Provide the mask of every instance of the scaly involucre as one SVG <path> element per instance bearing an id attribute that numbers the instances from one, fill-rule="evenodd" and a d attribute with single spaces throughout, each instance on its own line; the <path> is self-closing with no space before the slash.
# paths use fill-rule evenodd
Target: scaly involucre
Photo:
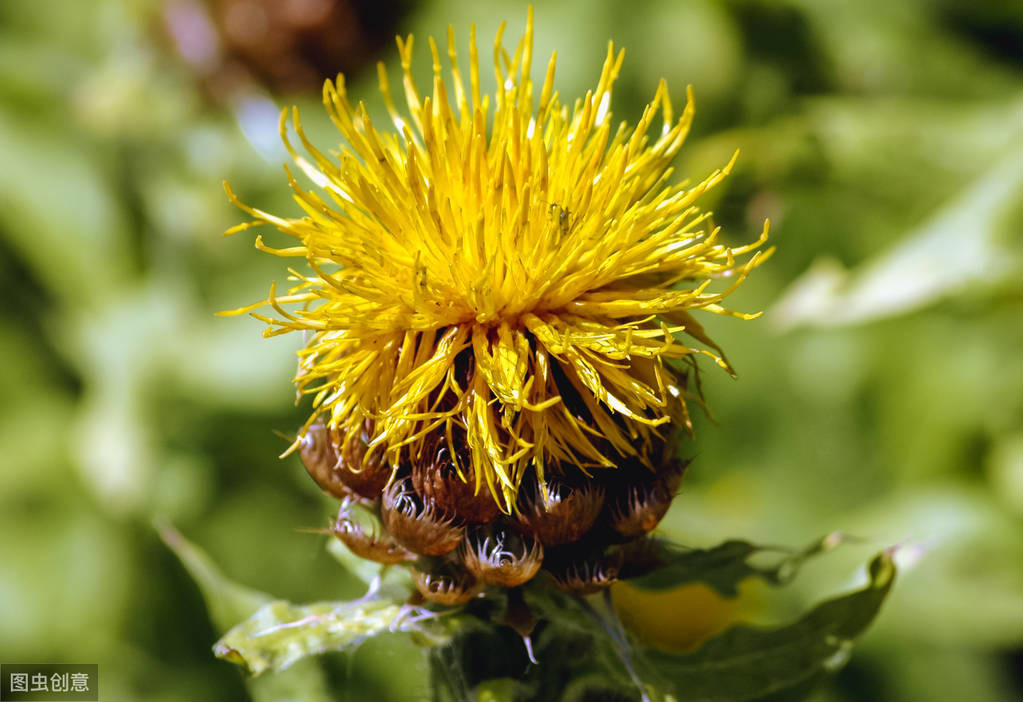
<path id="1" fill-rule="evenodd" d="M 342 77 L 323 86 L 324 103 L 345 144 L 329 157 L 306 139 L 296 108 L 291 123 L 310 158 L 297 154 L 286 133 L 288 109 L 281 114 L 281 135 L 294 161 L 320 191 L 306 190 L 287 174 L 304 218 L 285 219 L 234 201 L 256 219 L 228 232 L 268 223 L 299 241 L 296 246 L 275 250 L 256 237 L 257 249 L 306 260 L 308 271 L 290 270 L 293 288 L 237 312 L 269 305 L 279 316 L 254 315 L 268 323 L 267 336 L 299 330 L 310 333 L 295 380 L 300 393 L 313 396 L 314 411 L 304 431 L 318 419 L 351 441 L 371 425 L 369 452 L 381 452 L 393 466 L 416 458 L 440 437 L 449 444 L 461 478 L 490 491 L 504 511 L 512 509 L 522 479 L 532 470 L 541 484 L 552 466 L 612 467 L 623 458 L 644 461 L 672 424 L 690 426 L 686 406 L 695 354 L 706 354 L 728 371 L 724 356 L 691 315 L 693 309 L 739 316 L 719 304 L 770 251 L 757 251 L 743 263 L 737 258 L 758 249 L 767 236 L 739 249 L 725 246 L 696 200 L 725 177 L 735 160 L 698 183 L 670 183 L 671 165 L 689 130 L 693 114 L 691 91 L 681 116 L 675 117 L 664 80 L 636 126 L 612 126 L 609 102 L 624 55 L 610 47 L 596 88 L 568 109 L 554 89 L 555 55 L 550 60 L 538 96 L 532 79 L 532 17 L 512 57 L 501 46 L 502 25 L 494 44 L 495 96 L 481 96 L 475 30 L 471 31 L 468 82 L 459 70 L 452 32 L 447 33 L 451 83 L 445 83 L 437 45 L 430 39 L 434 74 L 432 95 L 422 96 L 411 77 L 412 37 L 399 41 L 407 117 L 396 109 L 382 64 L 379 73 L 381 90 L 396 132 L 377 130 L 362 104 L 352 106 Z M 731 279 L 716 293 L 707 288 L 715 278 Z M 686 334 L 703 348 L 683 343 Z"/>

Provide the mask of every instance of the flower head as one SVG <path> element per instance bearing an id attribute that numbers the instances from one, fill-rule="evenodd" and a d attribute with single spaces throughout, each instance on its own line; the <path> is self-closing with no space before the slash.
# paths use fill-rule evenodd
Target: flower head
<path id="1" fill-rule="evenodd" d="M 493 499 L 503 513 L 516 513 L 520 487 L 528 478 L 545 497 L 550 476 L 582 479 L 626 463 L 656 468 L 671 426 L 690 426 L 686 404 L 698 354 L 731 369 L 692 313 L 700 311 L 751 318 L 725 309 L 721 302 L 769 252 L 758 250 L 768 230 L 753 244 L 733 249 L 723 244 L 697 199 L 728 175 L 732 162 L 697 182 L 673 182 L 671 163 L 685 140 L 693 117 L 692 95 L 677 116 L 663 80 L 635 127 L 611 122 L 611 95 L 624 55 L 610 46 L 596 88 L 568 106 L 554 89 L 555 57 L 551 57 L 542 83 L 533 83 L 532 12 L 524 35 L 510 56 L 502 46 L 500 30 L 492 52 L 497 92 L 482 96 L 475 31 L 469 41 L 468 77 L 461 72 L 449 29 L 447 75 L 437 45 L 430 39 L 434 73 L 431 93 L 423 95 L 411 77 L 412 37 L 398 41 L 406 112 L 399 111 L 382 65 L 378 77 L 394 131 L 373 123 L 363 105 L 350 103 L 343 77 L 324 85 L 323 102 L 345 143 L 329 156 L 307 140 L 296 108 L 289 115 L 307 156 L 297 153 L 288 135 L 286 109 L 280 128 L 288 152 L 317 189 L 309 190 L 287 175 L 304 217 L 283 218 L 236 202 L 255 219 L 230 231 L 268 223 L 297 240 L 293 247 L 275 249 L 256 238 L 256 248 L 287 258 L 304 259 L 305 268 L 291 270 L 293 286 L 237 313 L 269 305 L 267 336 L 301 330 L 309 334 L 295 382 L 301 394 L 313 396 L 313 412 L 296 446 L 313 430 L 335 437 L 338 456 L 360 455 L 386 461 L 395 477 L 415 462 L 435 462 L 441 445 L 449 475 Z M 417 474 L 415 485 L 437 486 Z M 400 492 L 413 490 L 403 477 Z"/>

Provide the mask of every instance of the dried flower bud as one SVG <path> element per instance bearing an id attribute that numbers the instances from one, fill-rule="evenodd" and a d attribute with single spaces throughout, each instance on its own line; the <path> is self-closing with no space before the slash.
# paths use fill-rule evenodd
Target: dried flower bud
<path id="1" fill-rule="evenodd" d="M 425 502 L 413 491 L 411 480 L 406 477 L 394 481 L 383 493 L 381 505 L 381 515 L 384 523 L 390 534 L 399 544 L 421 555 L 438 556 L 448 553 L 455 549 L 462 539 L 464 532 L 463 527 L 456 525 L 453 519 L 439 513 L 432 502 Z"/>
<path id="2" fill-rule="evenodd" d="M 229 97 L 251 81 L 273 91 L 295 92 L 316 88 L 324 76 L 340 72 L 355 73 L 371 62 L 376 51 L 394 35 L 392 28 L 407 8 L 407 4 L 396 0 L 376 0 L 372 3 L 354 0 L 168 0 L 162 3 L 164 28 L 179 54 L 217 99 Z"/>
<path id="3" fill-rule="evenodd" d="M 471 599 L 477 593 L 476 582 L 471 574 L 456 564 L 449 562 L 444 562 L 429 570 L 414 570 L 414 580 L 417 589 L 424 599 L 437 604 L 451 606 L 463 604 Z"/>
<path id="4" fill-rule="evenodd" d="M 546 546 L 555 546 L 576 541 L 589 531 L 600 513 L 605 497 L 604 487 L 591 479 L 575 485 L 560 479 L 552 479 L 545 484 L 522 491 L 518 521 L 524 532 L 532 534 Z"/>
<path id="5" fill-rule="evenodd" d="M 440 445 L 412 465 L 412 479 L 415 490 L 428 502 L 432 501 L 440 511 L 453 516 L 467 523 L 487 523 L 495 519 L 499 513 L 499 508 L 488 488 L 482 485 L 477 486 L 475 481 L 462 480 L 457 471 L 448 446 Z M 462 467 L 469 466 L 467 457 L 460 461 Z"/>
<path id="6" fill-rule="evenodd" d="M 506 526 L 474 528 L 466 537 L 461 546 L 460 553 L 465 567 L 479 579 L 488 584 L 506 587 L 514 587 L 529 581 L 539 569 L 543 558 L 543 546 L 535 537 L 523 535 L 514 529 Z"/>
<path id="7" fill-rule="evenodd" d="M 660 522 L 667 512 L 679 488 L 687 463 L 679 460 L 672 460 L 667 463 L 659 473 L 643 475 L 631 481 L 609 510 L 609 523 L 614 530 L 626 538 L 636 538 L 652 531 Z"/>
<path id="8" fill-rule="evenodd" d="M 332 534 L 346 545 L 356 556 L 386 564 L 394 564 L 414 559 L 415 555 L 389 538 L 382 536 L 374 529 L 365 527 L 352 516 L 353 504 L 347 500 L 341 507 L 335 520 L 329 530 Z"/>
<path id="9" fill-rule="evenodd" d="M 323 424 L 314 424 L 308 428 L 303 436 L 299 445 L 300 456 L 309 474 L 320 488 L 327 493 L 339 499 L 346 499 L 352 497 L 353 493 L 346 485 L 338 468 L 340 460 L 329 438 L 326 428 Z"/>

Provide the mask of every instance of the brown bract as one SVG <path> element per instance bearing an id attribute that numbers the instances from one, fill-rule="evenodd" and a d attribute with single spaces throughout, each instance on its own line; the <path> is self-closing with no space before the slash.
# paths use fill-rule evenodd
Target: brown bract
<path id="1" fill-rule="evenodd" d="M 355 495 L 345 483 L 338 468 L 340 459 L 329 439 L 325 426 L 321 424 L 315 424 L 308 429 L 302 438 L 299 448 L 301 459 L 308 473 L 323 491 L 339 499 L 346 499 Z"/>
<path id="2" fill-rule="evenodd" d="M 367 421 L 358 436 L 347 438 L 337 430 L 330 430 L 320 423 L 312 425 L 305 431 L 298 444 L 302 460 L 310 475 L 321 489 L 340 500 L 356 496 L 369 500 L 377 499 L 390 477 L 391 469 L 378 452 L 368 453 L 368 442 L 372 432 L 372 425 Z"/>
<path id="3" fill-rule="evenodd" d="M 432 502 L 440 512 L 451 515 L 468 524 L 488 523 L 494 520 L 500 511 L 489 490 L 485 485 L 477 485 L 474 480 L 463 480 L 457 472 L 449 450 L 446 446 L 441 445 L 420 460 L 413 463 L 411 476 L 414 488 L 424 501 Z M 460 464 L 467 468 L 471 462 L 463 459 Z"/>
<path id="4" fill-rule="evenodd" d="M 604 589 L 618 581 L 622 562 L 622 553 L 616 550 L 609 553 L 593 557 L 564 560 L 555 567 L 548 571 L 557 587 L 569 593 L 577 595 L 589 595 Z"/>
<path id="5" fill-rule="evenodd" d="M 559 479 L 551 479 L 543 486 L 537 486 L 522 490 L 517 519 L 524 532 L 532 534 L 545 545 L 552 546 L 574 542 L 590 530 L 600 513 L 605 500 L 605 488 L 592 480 L 578 481 L 576 486 Z"/>
<path id="6" fill-rule="evenodd" d="M 369 499 L 377 498 L 390 479 L 392 468 L 384 459 L 382 450 L 369 450 L 369 442 L 373 435 L 373 423 L 369 420 L 365 420 L 358 431 L 353 436 L 347 436 L 335 428 L 328 432 L 332 445 L 340 458 L 337 469 L 344 484 L 360 496 Z"/>
<path id="7" fill-rule="evenodd" d="M 680 486 L 687 462 L 672 459 L 656 474 L 639 475 L 627 485 L 624 491 L 609 509 L 609 523 L 614 530 L 626 538 L 636 538 L 648 533 L 658 525 L 667 512 Z"/>
<path id="8" fill-rule="evenodd" d="M 448 606 L 464 604 L 474 597 L 477 591 L 476 582 L 472 575 L 462 568 L 451 562 L 445 562 L 430 570 L 414 570 L 414 579 L 416 587 L 423 598 L 433 603 Z"/>
<path id="9" fill-rule="evenodd" d="M 383 493 L 381 504 L 381 514 L 384 524 L 391 535 L 399 544 L 419 554 L 431 556 L 440 556 L 453 551 L 461 542 L 465 528 L 456 524 L 451 517 L 439 513 L 432 502 L 426 503 L 415 493 L 410 479 L 406 477 L 394 481 Z"/>
<path id="10" fill-rule="evenodd" d="M 524 535 L 509 526 L 498 526 L 472 529 L 462 543 L 459 554 L 465 567 L 484 583 L 505 587 L 515 587 L 529 581 L 540 568 L 544 552 L 542 544 L 532 536 Z"/>
<path id="11" fill-rule="evenodd" d="M 351 504 L 347 502 L 342 505 L 336 518 L 330 528 L 330 532 L 341 541 L 356 555 L 362 558 L 385 564 L 395 564 L 414 559 L 415 555 L 392 540 L 364 527 L 351 516 Z"/>

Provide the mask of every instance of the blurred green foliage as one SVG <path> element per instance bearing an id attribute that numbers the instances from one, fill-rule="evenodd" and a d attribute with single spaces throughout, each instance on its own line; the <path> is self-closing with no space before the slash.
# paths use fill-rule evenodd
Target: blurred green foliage
<path id="1" fill-rule="evenodd" d="M 738 385 L 711 369 L 703 378 L 715 421 L 701 421 L 687 454 L 697 457 L 663 530 L 679 542 L 703 546 L 731 537 L 792 544 L 837 529 L 865 540 L 805 568 L 788 599 L 764 606 L 764 616 L 785 616 L 844 586 L 852 565 L 890 542 L 907 542 L 900 583 L 851 662 L 818 696 L 820 701 L 1023 700 L 1023 236 L 1023 12 L 1017 2 L 943 0 L 700 0 L 629 3 L 553 0 L 537 6 L 537 54 L 559 50 L 558 88 L 564 96 L 580 94 L 595 80 L 608 38 L 628 49 L 615 114 L 633 121 L 663 75 L 679 97 L 690 82 L 697 97 L 697 122 L 678 170 L 700 177 L 741 147 L 743 156 L 713 208 L 732 242 L 748 241 L 769 216 L 778 253 L 735 295 L 734 308 L 768 311 L 761 321 L 710 320 L 708 326 L 741 374 Z M 217 102 L 160 29 L 164 4 L 139 0 L 5 0 L 0 5 L 0 243 L 0 392 L 0 661 L 98 661 L 106 700 L 277 699 L 285 693 L 246 687 L 236 669 L 212 657 L 210 647 L 228 624 L 208 615 L 199 589 L 155 532 L 153 518 L 167 519 L 205 549 L 230 579 L 293 601 L 351 598 L 362 588 L 303 527 L 320 525 L 330 509 L 294 459 L 274 459 L 306 412 L 293 407 L 290 378 L 297 339 L 262 340 L 255 320 L 214 318 L 212 313 L 257 299 L 283 271 L 279 261 L 253 251 L 245 235 L 224 240 L 218 234 L 242 218 L 224 199 L 220 180 L 270 211 L 291 212 L 276 143 L 276 110 L 263 93 Z M 325 659 L 308 699 L 414 698 L 423 691 L 428 664 L 412 645 L 397 638 Z M 450 22 L 462 37 L 473 20 L 484 39 L 506 18 L 515 37 L 524 23 L 525 3 L 434 0 L 417 6 L 395 29 L 440 36 Z M 315 141 L 333 138 L 311 94 L 274 96 L 277 106 L 298 102 Z M 379 111 L 372 70 L 351 77 L 353 92 Z M 430 72 L 422 45 L 418 71 Z"/>

